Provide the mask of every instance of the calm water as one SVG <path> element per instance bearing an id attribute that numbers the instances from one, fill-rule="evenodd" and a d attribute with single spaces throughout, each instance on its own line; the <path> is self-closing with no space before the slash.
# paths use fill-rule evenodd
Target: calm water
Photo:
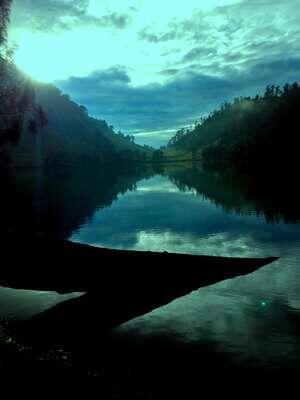
<path id="1" fill-rule="evenodd" d="M 103 171 L 88 174 L 77 171 L 55 173 L 31 172 L 7 179 L 7 188 L 15 197 L 12 203 L 12 194 L 2 200 L 2 220 L 4 228 L 14 227 L 44 231 L 79 242 L 112 248 L 180 252 L 198 254 L 251 257 L 279 256 L 280 260 L 261 269 L 250 275 L 221 282 L 192 293 L 152 312 L 122 325 L 115 332 L 146 340 L 155 337 L 162 337 L 197 346 L 202 343 L 210 343 L 216 351 L 228 354 L 232 362 L 257 365 L 278 366 L 300 361 L 300 224 L 300 205 L 297 198 L 283 195 L 280 185 L 258 187 L 248 178 L 205 172 L 195 167 L 170 166 L 163 168 L 137 170 L 132 169 L 116 173 Z M 1 316 L 13 315 L 25 318 L 66 299 L 55 293 L 15 291 L 3 288 L 0 292 Z"/>

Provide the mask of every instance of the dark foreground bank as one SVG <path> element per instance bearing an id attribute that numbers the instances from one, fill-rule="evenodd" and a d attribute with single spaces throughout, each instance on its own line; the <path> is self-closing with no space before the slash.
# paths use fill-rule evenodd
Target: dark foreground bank
<path id="1" fill-rule="evenodd" d="M 227 353 L 223 354 L 206 343 L 198 347 L 177 344 L 160 338 L 144 342 L 135 341 L 127 337 L 121 337 L 114 333 L 97 341 L 82 342 L 80 347 L 71 351 L 59 346 L 45 350 L 32 347 L 22 347 L 12 341 L 0 345 L 1 359 L 1 390 L 8 398 L 43 399 L 145 399 L 190 399 L 219 396 L 239 399 L 248 396 L 255 397 L 290 396 L 297 387 L 299 367 L 291 365 L 289 368 L 279 369 L 276 365 L 271 369 L 252 367 L 250 362 L 248 368 L 240 367 L 230 362 Z"/>
<path id="2" fill-rule="evenodd" d="M 82 291 L 83 296 L 62 303 L 26 321 L 1 323 L 1 372 L 4 384 L 9 390 L 11 395 L 21 395 L 26 398 L 53 399 L 76 398 L 122 398 L 126 399 L 173 398 L 180 394 L 181 398 L 197 398 L 208 389 L 214 392 L 229 391 L 233 393 L 231 382 L 241 380 L 250 385 L 263 379 L 265 383 L 280 373 L 275 367 L 273 371 L 251 368 L 251 362 L 246 372 L 230 364 L 227 355 L 216 351 L 207 343 L 202 343 L 196 348 L 155 337 L 145 342 L 110 329 L 121 323 L 167 303 L 196 289 L 243 274 L 250 273 L 275 260 L 275 258 L 256 259 L 243 259 L 158 253 L 106 250 L 37 236 L 29 237 L 10 235 L 1 239 L 2 262 L 0 276 L 0 284 L 5 286 L 41 290 L 55 290 L 63 292 Z M 197 365 L 191 365 L 191 359 L 198 359 Z"/>
<path id="3" fill-rule="evenodd" d="M 64 335 L 67 339 L 73 337 L 72 332 L 81 330 L 78 321 L 84 326 L 80 335 L 91 335 L 94 330 L 94 315 L 100 314 L 99 331 L 106 331 L 137 316 L 144 314 L 192 291 L 219 281 L 252 272 L 277 259 L 273 257 L 260 259 L 252 258 L 230 258 L 167 253 L 130 251 L 103 249 L 67 241 L 52 239 L 40 235 L 24 237 L 12 234 L 3 237 L 1 242 L 2 254 L 7 261 L 3 263 L 0 273 L 0 285 L 13 288 L 63 292 L 83 292 L 83 296 L 64 302 L 34 318 L 34 328 L 32 332 L 39 340 L 45 336 L 58 337 Z"/>

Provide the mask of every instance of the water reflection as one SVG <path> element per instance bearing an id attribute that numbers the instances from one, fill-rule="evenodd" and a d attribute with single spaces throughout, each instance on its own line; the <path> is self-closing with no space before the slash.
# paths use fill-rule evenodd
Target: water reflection
<path id="1" fill-rule="evenodd" d="M 200 166 L 195 164 L 187 168 L 176 166 L 166 168 L 164 172 L 177 187 L 182 191 L 191 190 L 191 188 L 204 198 L 212 202 L 227 212 L 234 212 L 243 215 L 252 214 L 263 215 L 268 222 L 276 223 L 282 221 L 289 223 L 300 221 L 300 212 L 299 207 L 300 195 L 297 189 L 298 175 L 298 171 L 289 171 L 287 172 L 283 170 L 281 174 L 277 172 L 272 175 L 261 170 L 259 174 L 239 173 L 235 170 L 224 170 L 218 169 L 210 170 L 204 169 Z"/>
<path id="2" fill-rule="evenodd" d="M 286 247 L 293 243 L 297 245 L 299 238 L 299 228 L 297 224 L 289 224 L 279 221 L 275 224 L 267 224 L 263 214 L 249 211 L 245 215 L 235 212 L 230 213 L 207 198 L 200 196 L 198 191 L 193 188 L 182 190 L 165 176 L 157 175 L 148 179 L 139 182 L 134 192 L 128 192 L 109 208 L 96 212 L 92 220 L 88 223 L 83 225 L 71 236 L 71 240 L 80 241 L 100 246 L 116 248 L 129 248 L 139 250 L 167 251 L 230 256 L 276 256 L 282 254 Z"/>
<path id="3" fill-rule="evenodd" d="M 300 272 L 298 267 L 300 259 L 300 227 L 297 223 L 297 210 L 292 208 L 285 214 L 283 204 L 267 204 L 261 193 L 256 193 L 257 201 L 240 187 L 227 186 L 218 174 L 214 180 L 208 172 L 194 171 L 195 183 L 183 186 L 191 171 L 179 169 L 170 170 L 138 183 L 136 191 L 125 194 L 119 201 L 103 212 L 96 212 L 92 221 L 81 228 L 71 239 L 106 246 L 142 250 L 167 251 L 229 256 L 255 257 L 280 256 L 280 260 L 248 276 L 227 281 L 199 290 L 149 314 L 129 322 L 116 330 L 117 334 L 126 334 L 132 338 L 143 338 L 143 342 L 152 341 L 154 337 L 165 337 L 194 346 L 211 345 L 215 352 L 228 354 L 232 362 L 247 365 L 261 365 L 274 368 L 300 361 L 299 319 L 300 315 Z"/>
<path id="4" fill-rule="evenodd" d="M 299 198 L 291 177 L 285 180 L 281 177 L 263 178 L 258 182 L 249 176 L 238 176 L 229 171 L 205 171 L 196 166 L 182 166 L 171 165 L 154 168 L 135 168 L 119 171 L 62 171 L 32 176 L 27 172 L 7 180 L 5 194 L 1 198 L 2 228 L 32 229 L 77 241 L 107 247 L 217 255 L 251 257 L 279 256 L 280 260 L 248 276 L 235 278 L 197 291 L 151 313 L 123 325 L 115 332 L 145 339 L 165 336 L 181 342 L 199 346 L 203 343 L 211 343 L 215 351 L 229 354 L 232 360 L 240 363 L 278 366 L 300 360 L 299 320 L 300 316 L 300 226 L 297 222 L 300 216 Z M 13 300 L 1 289 L 1 303 L 9 305 Z M 27 297 L 21 300 L 33 309 L 32 300 Z M 39 301 L 44 304 L 49 301 L 41 297 Z"/>
<path id="5" fill-rule="evenodd" d="M 135 190 L 136 183 L 140 178 L 154 172 L 132 166 L 118 172 L 111 168 L 103 170 L 92 171 L 88 169 L 69 169 L 65 168 L 49 170 L 35 169 L 19 169 L 8 172 L 1 172 L 0 219 L 1 223 L 0 228 L 1 233 L 11 230 L 22 232 L 26 235 L 30 231 L 43 233 L 61 238 L 67 238 L 82 225 L 91 221 L 96 210 L 103 210 L 117 200 L 119 196 L 129 191 Z M 51 292 L 40 292 L 16 290 L 0 287 L 0 317 L 11 317 L 20 319 L 27 318 L 78 294 L 74 294 L 66 296 Z"/>
<path id="6" fill-rule="evenodd" d="M 291 364 L 293 360 L 299 361 L 300 356 L 299 323 L 300 319 L 299 284 L 300 274 L 297 267 L 300 254 L 299 249 L 292 256 L 245 277 L 240 277 L 202 289 L 172 303 L 145 316 L 129 322 L 118 329 L 118 333 L 126 333 L 133 337 L 142 337 L 146 341 L 154 336 L 170 336 L 181 342 L 196 346 L 206 343 L 211 343 L 217 352 L 229 354 L 231 361 L 248 366 L 252 363 L 272 367 L 278 367 Z"/>
<path id="7" fill-rule="evenodd" d="M 8 288 L 0 287 L 0 312 L 1 318 L 10 319 L 27 319 L 52 307 L 61 302 L 81 296 L 81 293 L 75 293 L 62 295 L 55 292 L 45 292 L 26 290 L 19 290 Z"/>
<path id="8" fill-rule="evenodd" d="M 49 170 L 35 169 L 17 169 L 1 175 L 2 190 L 0 205 L 1 231 L 12 230 L 28 232 L 29 231 L 40 232 L 67 239 L 78 227 L 92 219 L 96 210 L 108 207 L 117 200 L 118 196 L 135 189 L 136 182 L 153 172 L 131 166 L 118 171 L 112 168 L 108 168 L 100 170 L 93 170 L 86 168 L 66 168 Z"/>

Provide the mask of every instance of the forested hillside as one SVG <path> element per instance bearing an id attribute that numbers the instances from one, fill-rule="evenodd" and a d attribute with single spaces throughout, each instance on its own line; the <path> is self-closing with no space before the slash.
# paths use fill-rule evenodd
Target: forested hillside
<path id="1" fill-rule="evenodd" d="M 286 84 L 282 89 L 278 86 L 268 86 L 263 96 L 247 97 L 236 98 L 232 103 L 226 102 L 218 110 L 214 111 L 197 123 L 193 129 L 182 129 L 170 140 L 165 155 L 178 151 L 188 154 L 193 158 L 211 162 L 233 163 L 240 166 L 271 165 L 278 163 L 296 163 L 300 141 L 299 132 L 300 88 L 298 83 Z"/>
<path id="2" fill-rule="evenodd" d="M 51 165 L 76 165 L 84 163 L 103 163 L 119 161 L 144 161 L 151 156 L 151 151 L 135 144 L 131 138 L 120 134 L 116 134 L 105 121 L 89 117 L 86 109 L 72 101 L 68 96 L 63 94 L 54 86 L 34 83 L 34 88 L 36 101 L 43 112 L 44 118 L 44 126 L 39 126 L 37 122 L 27 117 L 21 135 L 16 143 L 5 145 L 13 165 L 30 165 L 34 166 Z"/>
<path id="3" fill-rule="evenodd" d="M 135 144 L 131 136 L 116 134 L 112 128 L 105 121 L 89 117 L 86 109 L 72 101 L 68 96 L 63 94 L 54 86 L 30 82 L 25 93 L 30 92 L 30 101 L 26 99 L 26 110 L 22 111 L 17 110 L 13 112 L 10 104 L 1 107 L 2 111 L 1 121 L 2 127 L 2 161 L 11 165 L 18 166 L 74 165 L 85 163 L 103 163 L 119 161 L 144 161 L 151 157 L 151 150 Z M 19 72 L 15 69 L 14 73 L 17 77 Z M 8 115 L 10 121 L 6 121 Z"/>

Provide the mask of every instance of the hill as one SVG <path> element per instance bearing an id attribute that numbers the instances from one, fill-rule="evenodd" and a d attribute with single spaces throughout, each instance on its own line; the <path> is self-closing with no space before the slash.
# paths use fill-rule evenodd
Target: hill
<path id="1" fill-rule="evenodd" d="M 86 163 L 105 163 L 119 161 L 144 161 L 151 157 L 151 149 L 134 144 L 132 136 L 125 136 L 121 134 L 116 134 L 112 128 L 103 120 L 96 119 L 89 116 L 85 107 L 78 105 L 52 85 L 33 83 L 36 103 L 41 111 L 44 122 L 41 127 L 34 119 L 32 110 L 24 118 L 22 131 L 17 141 L 7 143 L 5 147 L 13 166 L 75 165 Z"/>
<path id="2" fill-rule="evenodd" d="M 268 86 L 263 96 L 247 97 L 240 97 L 230 103 L 226 102 L 217 110 L 212 112 L 200 121 L 191 129 L 180 129 L 169 142 L 164 154 L 167 157 L 177 157 L 193 159 L 200 159 L 206 162 L 217 162 L 223 164 L 232 164 L 245 168 L 259 166 L 273 166 L 278 162 L 285 165 L 296 162 L 300 143 L 299 128 L 300 90 L 299 84 L 295 83 L 291 85 L 287 84 L 282 88 L 275 86 Z"/>

